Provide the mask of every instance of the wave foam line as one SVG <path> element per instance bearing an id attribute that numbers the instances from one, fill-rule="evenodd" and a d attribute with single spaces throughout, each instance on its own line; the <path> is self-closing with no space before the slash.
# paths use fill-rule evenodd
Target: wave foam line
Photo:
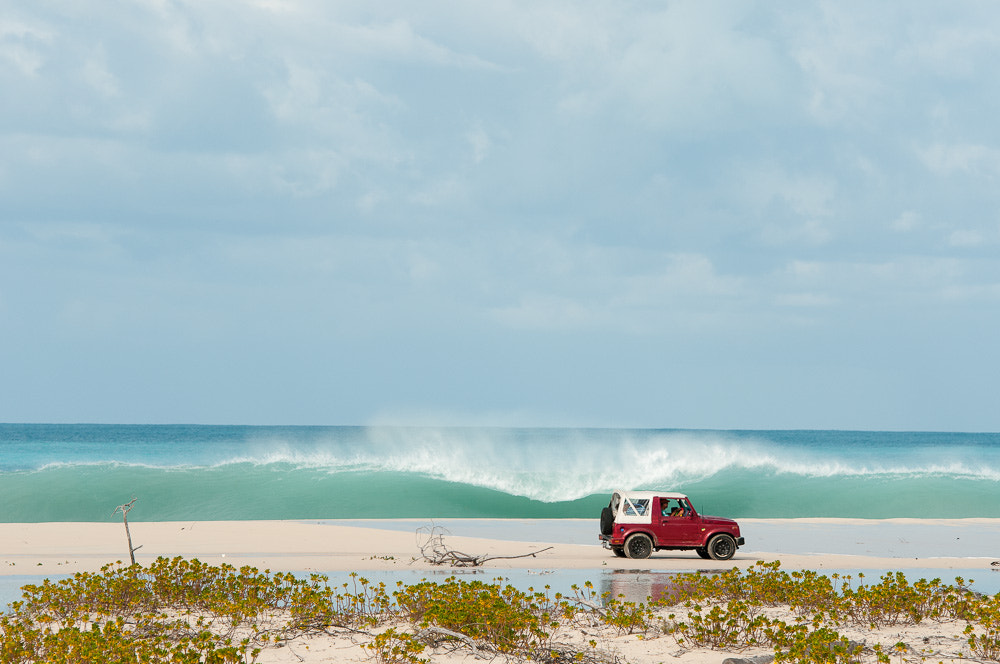
<path id="1" fill-rule="evenodd" d="M 1000 455 L 991 458 L 980 450 L 959 452 L 946 448 L 908 449 L 888 460 L 881 458 L 888 450 L 866 447 L 825 449 L 784 446 L 760 438 L 731 436 L 709 432 L 669 432 L 643 436 L 615 431 L 602 436 L 592 431 L 527 432 L 512 430 L 431 430 L 373 429 L 356 438 L 301 441 L 256 439 L 235 453 L 203 463 L 102 461 L 48 463 L 38 470 L 94 466 L 173 470 L 228 469 L 249 473 L 251 468 L 287 472 L 306 469 L 336 476 L 370 473 L 396 473 L 483 488 L 545 502 L 574 500 L 620 488 L 675 488 L 738 475 L 756 481 L 766 478 L 861 479 L 873 482 L 939 478 L 1000 483 Z"/>

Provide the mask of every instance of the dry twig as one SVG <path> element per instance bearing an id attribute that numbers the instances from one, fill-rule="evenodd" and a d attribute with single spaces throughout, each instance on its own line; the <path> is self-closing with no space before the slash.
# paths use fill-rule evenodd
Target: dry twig
<path id="1" fill-rule="evenodd" d="M 130 556 L 132 565 L 136 564 L 135 556 L 134 555 L 135 551 L 142 547 L 141 545 L 133 547 L 127 519 L 127 514 L 132 508 L 137 499 L 134 495 L 129 502 L 118 506 L 113 512 L 111 516 L 112 516 L 121 510 L 123 517 L 123 521 L 126 532 Z"/>
<path id="2" fill-rule="evenodd" d="M 442 565 L 447 564 L 453 567 L 478 567 L 490 560 L 532 557 L 539 553 L 552 549 L 552 547 L 548 547 L 524 554 L 512 556 L 474 555 L 467 554 L 450 548 L 444 542 L 444 534 L 450 534 L 446 529 L 432 524 L 418 528 L 416 532 L 418 548 L 421 552 L 421 558 L 435 565 Z"/>

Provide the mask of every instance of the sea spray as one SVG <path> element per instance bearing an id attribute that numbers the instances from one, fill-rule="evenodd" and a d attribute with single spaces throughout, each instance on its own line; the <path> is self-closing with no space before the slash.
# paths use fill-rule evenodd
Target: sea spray
<path id="1" fill-rule="evenodd" d="M 662 488 L 687 492 L 701 511 L 737 517 L 1000 517 L 1000 434 L 808 431 L 701 431 L 693 430 L 346 427 L 253 427 L 105 425 L 0 425 L 0 521 L 105 521 L 113 508 L 135 495 L 142 498 L 131 518 L 138 520 L 408 518 L 457 517 L 543 518 L 594 518 L 614 488 Z"/>

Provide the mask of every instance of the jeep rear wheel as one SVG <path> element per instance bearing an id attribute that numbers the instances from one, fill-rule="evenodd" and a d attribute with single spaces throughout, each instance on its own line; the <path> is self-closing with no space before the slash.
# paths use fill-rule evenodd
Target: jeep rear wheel
<path id="1" fill-rule="evenodd" d="M 736 544 L 734 539 L 728 534 L 717 534 L 710 539 L 707 546 L 707 550 L 710 557 L 715 560 L 728 560 L 732 558 L 736 551 Z"/>
<path id="2" fill-rule="evenodd" d="M 615 546 L 617 547 L 612 547 L 612 550 L 616 557 L 620 557 L 622 558 L 626 557 L 626 555 L 623 547 L 619 547 Z"/>
<path id="3" fill-rule="evenodd" d="M 643 559 L 647 558 L 651 555 L 653 547 L 650 537 L 642 533 L 636 533 L 631 535 L 626 539 L 624 549 L 626 556 L 631 559 Z"/>
<path id="4" fill-rule="evenodd" d="M 699 557 L 703 559 L 710 559 L 710 556 L 706 548 L 700 547 L 695 550 Z"/>

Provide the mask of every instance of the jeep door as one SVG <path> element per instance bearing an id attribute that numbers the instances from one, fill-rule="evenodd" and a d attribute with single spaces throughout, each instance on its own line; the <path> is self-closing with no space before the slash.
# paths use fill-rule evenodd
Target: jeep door
<path id="1" fill-rule="evenodd" d="M 665 547 L 700 546 L 702 537 L 701 521 L 687 501 L 681 501 L 677 499 L 659 498 L 655 500 L 656 506 L 653 513 L 653 522 L 652 527 L 656 540 L 656 546 Z"/>

